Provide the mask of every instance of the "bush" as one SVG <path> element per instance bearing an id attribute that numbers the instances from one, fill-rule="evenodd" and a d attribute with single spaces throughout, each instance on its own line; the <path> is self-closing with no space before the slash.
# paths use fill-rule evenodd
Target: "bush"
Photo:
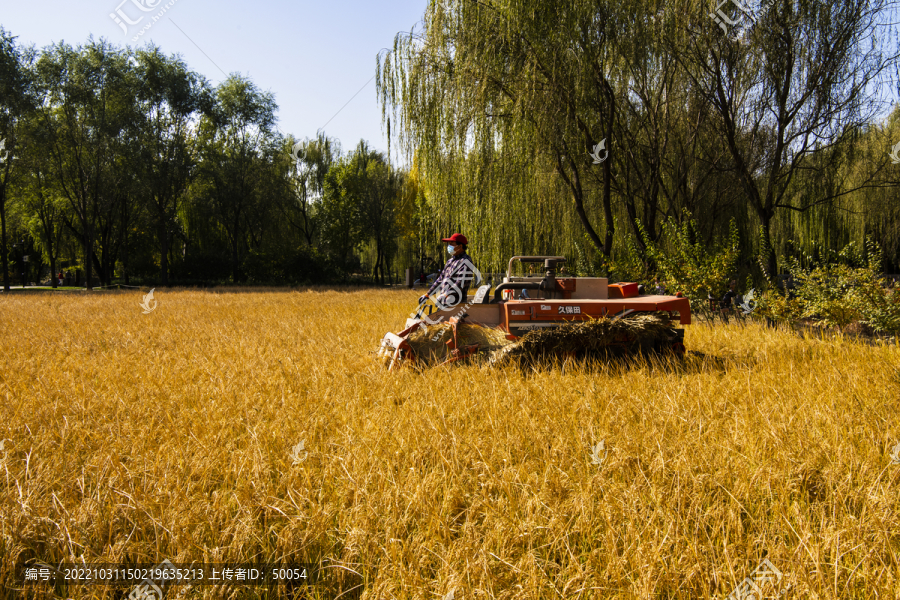
<path id="1" fill-rule="evenodd" d="M 307 246 L 300 246 L 284 262 L 284 275 L 287 280 L 295 284 L 308 283 L 335 283 L 347 281 L 347 274 L 341 269 L 324 253 L 314 248 Z"/>
<path id="2" fill-rule="evenodd" d="M 606 272 L 602 267 L 601 260 L 593 260 L 588 256 L 588 252 L 582 249 L 581 243 L 575 242 L 574 246 L 576 255 L 574 265 L 568 266 L 569 270 L 576 276 L 581 277 L 586 277 L 603 276 Z M 588 235 L 585 232 L 584 237 L 585 248 L 590 248 L 592 243 Z"/>
<path id="3" fill-rule="evenodd" d="M 869 326 L 876 332 L 891 333 L 900 333 L 900 289 L 889 287 L 888 282 L 883 276 L 878 275 L 882 264 L 882 251 L 879 245 L 871 239 L 867 239 L 866 248 L 866 267 L 857 270 L 855 284 L 850 290 L 850 301 L 861 316 L 861 322 Z"/>
<path id="4" fill-rule="evenodd" d="M 226 253 L 221 253 L 213 251 L 189 249 L 184 259 L 174 264 L 170 263 L 170 277 L 182 280 L 207 281 L 226 281 L 231 279 L 231 263 L 230 256 Z M 158 276 L 158 270 L 151 275 Z"/>
<path id="5" fill-rule="evenodd" d="M 663 225 L 666 241 L 671 248 L 671 252 L 665 252 L 650 239 L 639 221 L 638 226 L 647 249 L 647 257 L 655 264 L 666 281 L 669 290 L 681 292 L 690 299 L 692 310 L 704 314 L 709 312 L 709 297 L 720 298 L 725 292 L 730 280 L 734 278 L 740 251 L 738 229 L 733 219 L 729 225 L 729 237 L 724 243 L 706 244 L 701 241 L 696 223 L 685 210 L 683 222 L 680 226 L 671 216 Z"/>
<path id="6" fill-rule="evenodd" d="M 335 266 L 328 256 L 314 248 L 307 246 L 301 246 L 283 253 L 273 252 L 251 251 L 242 264 L 242 271 L 250 283 L 267 283 L 318 284 L 344 282 L 347 278 L 347 274 Z"/>
<path id="7" fill-rule="evenodd" d="M 817 261 L 806 255 L 807 268 L 795 257 L 785 260 L 796 287 L 793 295 L 790 290 L 780 290 L 768 279 L 769 284 L 760 297 L 755 314 L 778 321 L 813 320 L 817 325 L 842 329 L 855 322 L 871 327 L 877 333 L 900 333 L 900 290 L 889 288 L 880 272 L 883 252 L 878 244 L 868 238 L 865 251 L 860 251 L 852 242 L 838 253 L 824 253 L 827 258 Z"/>
<path id="8" fill-rule="evenodd" d="M 853 322 L 859 320 L 861 316 L 850 292 L 856 283 L 857 273 L 855 269 L 843 264 L 822 264 L 808 271 L 802 269 L 794 258 L 791 262 L 790 271 L 797 286 L 797 295 L 803 308 L 801 318 L 813 318 L 818 325 L 843 328 Z"/>
<path id="9" fill-rule="evenodd" d="M 618 281 L 633 282 L 643 284 L 647 290 L 654 279 L 648 266 L 648 259 L 635 242 L 635 238 L 629 237 L 625 241 L 625 251 L 613 261 L 610 264 L 610 269 L 616 277 Z"/>
<path id="10" fill-rule="evenodd" d="M 771 286 L 762 290 L 756 298 L 756 307 L 753 312 L 754 316 L 767 319 L 779 323 L 791 323 L 800 319 L 803 313 L 803 308 L 798 299 L 788 297 L 775 287 Z"/>

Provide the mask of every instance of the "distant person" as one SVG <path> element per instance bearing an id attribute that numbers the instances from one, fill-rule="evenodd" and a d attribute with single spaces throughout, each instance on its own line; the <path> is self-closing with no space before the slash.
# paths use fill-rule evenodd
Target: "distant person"
<path id="1" fill-rule="evenodd" d="M 728 322 L 729 313 L 732 313 L 736 305 L 737 301 L 736 299 L 740 297 L 736 291 L 736 280 L 730 280 L 728 289 L 718 303 L 718 306 L 714 308 L 715 312 L 719 314 L 725 322 Z M 711 305 L 712 305 L 716 302 L 709 294 Z"/>
<path id="2" fill-rule="evenodd" d="M 789 273 L 786 278 L 784 282 L 784 291 L 786 295 L 789 299 L 793 299 L 796 295 L 794 289 L 795 291 L 795 286 L 792 274 Z"/>
<path id="3" fill-rule="evenodd" d="M 729 288 L 723 296 L 720 302 L 720 308 L 723 310 L 730 310 L 733 306 L 734 300 L 738 295 L 736 291 L 736 280 L 731 280 L 729 284 Z"/>
<path id="4" fill-rule="evenodd" d="M 665 287 L 663 283 L 657 278 L 654 281 L 654 293 L 657 295 L 665 295 Z"/>
<path id="5" fill-rule="evenodd" d="M 58 275 L 58 285 L 61 286 L 63 285 L 64 280 L 64 276 L 63 271 L 60 271 Z"/>

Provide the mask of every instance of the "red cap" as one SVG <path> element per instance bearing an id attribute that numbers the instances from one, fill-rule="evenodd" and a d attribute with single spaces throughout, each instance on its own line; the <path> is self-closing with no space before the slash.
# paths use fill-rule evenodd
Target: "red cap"
<path id="1" fill-rule="evenodd" d="M 448 238 L 444 238 L 440 241 L 447 242 L 454 242 L 452 243 L 467 245 L 468 241 L 466 237 L 459 233 L 455 233 Z"/>

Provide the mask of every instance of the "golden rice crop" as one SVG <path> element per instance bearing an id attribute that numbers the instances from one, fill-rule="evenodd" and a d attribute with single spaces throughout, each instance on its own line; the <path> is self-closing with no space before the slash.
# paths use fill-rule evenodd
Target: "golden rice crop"
<path id="1" fill-rule="evenodd" d="M 0 551 L 0 585 L 6 598 L 121 598 L 115 588 L 26 585 L 12 574 L 14 564 L 31 558 L 45 562 L 312 563 L 325 567 L 320 581 L 297 593 L 309 598 L 433 598 L 478 599 L 599 598 L 724 598 L 748 579 L 765 557 L 784 575 L 762 585 L 765 597 L 831 599 L 900 598 L 900 466 L 890 458 L 900 441 L 900 354 L 897 347 L 806 338 L 758 325 L 691 325 L 686 332 L 687 359 L 601 363 L 564 362 L 540 370 L 472 364 L 388 373 L 374 356 L 382 334 L 400 330 L 418 295 L 407 290 L 298 290 L 157 290 L 157 309 L 142 315 L 140 292 L 0 296 Z M 189 598 L 286 598 L 287 587 L 181 587 Z"/>

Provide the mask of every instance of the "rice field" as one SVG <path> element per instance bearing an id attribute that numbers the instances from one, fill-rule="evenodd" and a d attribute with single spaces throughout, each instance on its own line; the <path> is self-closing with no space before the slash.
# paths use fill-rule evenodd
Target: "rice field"
<path id="1" fill-rule="evenodd" d="M 2 598 L 124 598 L 130 588 L 25 582 L 16 566 L 25 563 L 261 563 L 314 565 L 319 579 L 305 586 L 226 584 L 171 586 L 167 598 L 549 599 L 554 598 L 673 599 L 721 598 L 900 599 L 900 351 L 894 346 L 808 338 L 754 324 L 690 325 L 686 333 L 687 358 L 604 363 L 564 362 L 538 369 L 477 364 L 388 373 L 374 356 L 383 333 L 399 330 L 416 301 L 414 290 L 314 289 L 289 290 L 156 290 L 156 309 L 144 315 L 141 292 L 0 295 L 0 585 Z"/>

